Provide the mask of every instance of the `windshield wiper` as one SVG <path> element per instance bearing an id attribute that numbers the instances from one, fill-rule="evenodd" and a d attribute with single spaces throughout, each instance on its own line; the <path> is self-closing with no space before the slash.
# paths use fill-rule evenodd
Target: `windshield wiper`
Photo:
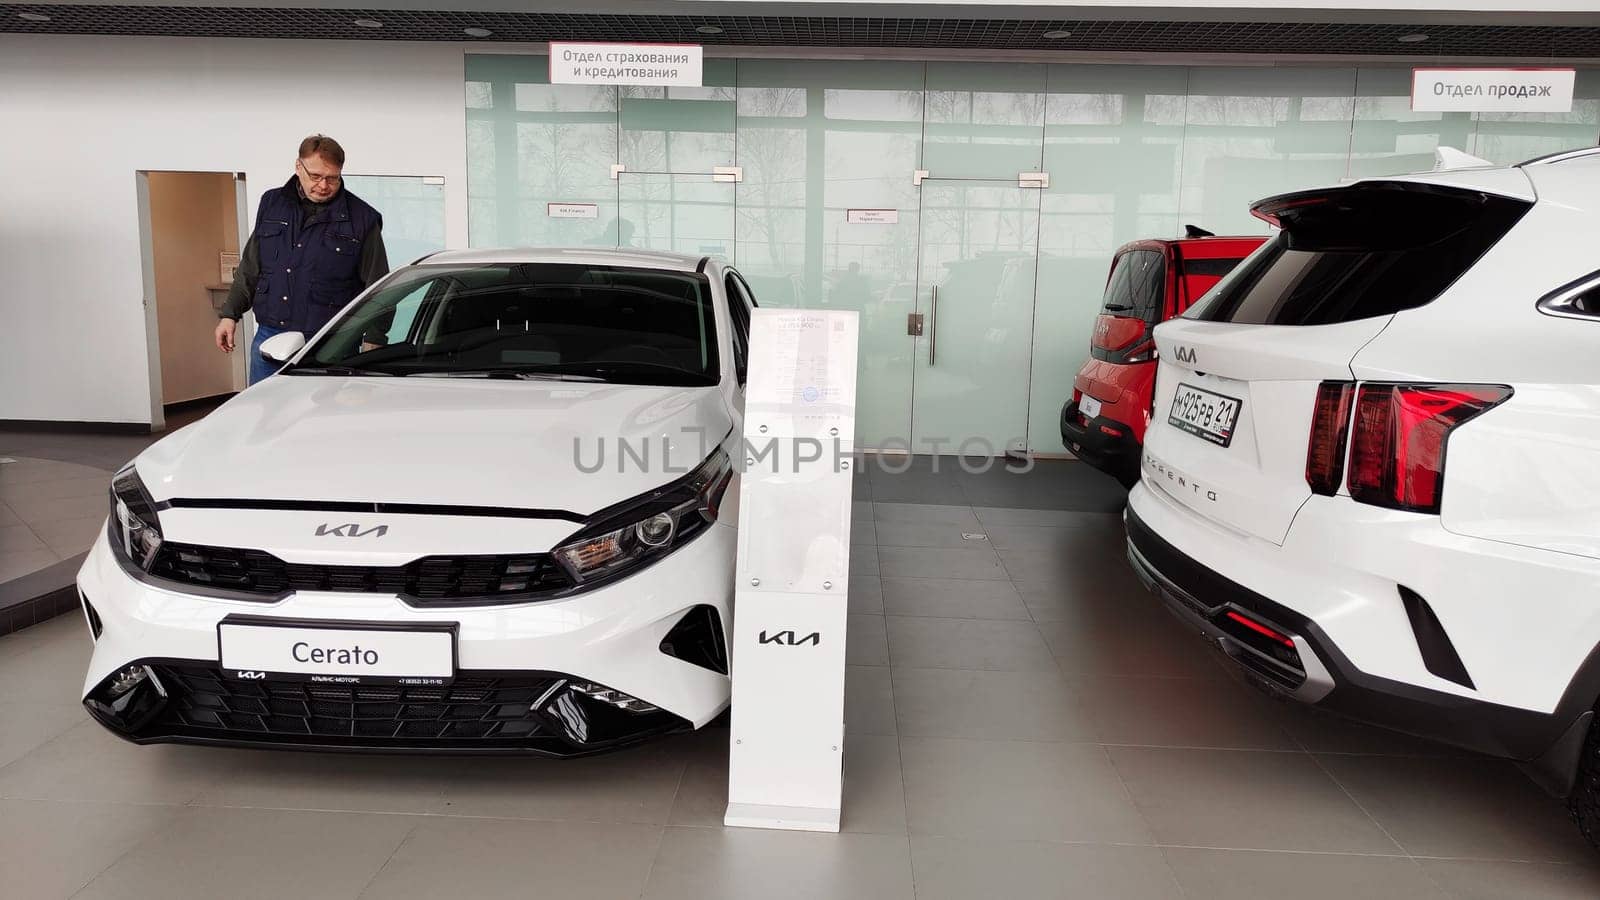
<path id="1" fill-rule="evenodd" d="M 346 366 L 333 365 L 335 366 L 295 366 L 284 370 L 283 374 L 331 375 L 364 377 L 370 376 L 395 377 L 398 373 Z"/>
<path id="2" fill-rule="evenodd" d="M 494 368 L 450 370 L 415 372 L 406 374 L 417 377 L 472 378 L 488 378 L 526 380 L 542 380 L 572 382 L 602 383 L 607 380 L 601 377 L 572 373 L 552 372 L 535 369 L 522 369 L 511 367 Z"/>

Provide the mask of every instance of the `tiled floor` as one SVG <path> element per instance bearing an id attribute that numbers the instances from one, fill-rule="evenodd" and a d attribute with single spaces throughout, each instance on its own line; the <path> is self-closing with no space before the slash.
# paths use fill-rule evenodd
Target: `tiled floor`
<path id="1" fill-rule="evenodd" d="M 1267 699 L 1239 682 L 1138 586 L 1122 562 L 1117 492 L 1109 481 L 1073 463 L 1041 464 L 1027 476 L 965 473 L 922 460 L 898 476 L 871 464 L 858 476 L 851 586 L 844 834 L 829 835 L 727 830 L 719 825 L 726 794 L 726 730 L 711 729 L 610 756 L 574 761 L 385 758 L 125 745 L 86 720 L 75 705 L 89 638 L 71 615 L 0 639 L 0 894 L 19 897 L 300 897 L 891 898 L 1586 897 L 1600 896 L 1600 860 L 1552 802 L 1507 764 L 1352 725 Z"/>

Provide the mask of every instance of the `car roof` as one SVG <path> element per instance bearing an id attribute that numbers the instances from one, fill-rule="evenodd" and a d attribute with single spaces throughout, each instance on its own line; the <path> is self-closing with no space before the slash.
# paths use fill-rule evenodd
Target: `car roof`
<path id="1" fill-rule="evenodd" d="M 571 247 L 567 248 L 519 248 L 448 250 L 432 254 L 417 261 L 418 265 L 463 265 L 540 263 L 622 267 L 687 272 L 698 272 L 707 260 L 706 256 L 637 249 L 592 247 Z"/>

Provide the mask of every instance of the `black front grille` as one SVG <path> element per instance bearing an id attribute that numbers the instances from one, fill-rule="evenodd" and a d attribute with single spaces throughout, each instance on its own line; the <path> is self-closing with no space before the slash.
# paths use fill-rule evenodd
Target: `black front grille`
<path id="1" fill-rule="evenodd" d="M 457 556 L 429 556 L 399 567 L 355 566 L 290 563 L 260 550 L 167 543 L 160 548 L 149 572 L 154 578 L 262 599 L 276 599 L 296 590 L 397 594 L 416 606 L 480 603 L 513 602 L 569 589 L 573 583 L 548 554 Z"/>
<path id="2" fill-rule="evenodd" d="M 685 719 L 662 710 L 628 713 L 587 698 L 570 689 L 571 676 L 553 672 L 465 673 L 446 686 L 337 685 L 271 677 L 259 680 L 233 679 L 214 666 L 169 662 L 150 664 L 166 701 L 151 719 L 129 729 L 115 722 L 101 721 L 138 742 L 178 742 L 290 747 L 307 749 L 530 753 L 551 756 L 576 756 L 619 748 L 647 738 L 692 727 Z"/>
<path id="3" fill-rule="evenodd" d="M 152 728 L 225 732 L 240 738 L 305 740 L 311 738 L 418 741 L 430 744 L 497 741 L 521 745 L 540 733 L 543 727 L 530 708 L 560 680 L 552 677 L 492 678 L 459 678 L 445 687 L 340 686 L 298 681 L 246 681 L 223 678 L 217 670 L 197 667 L 161 667 L 155 672 L 171 699 Z"/>

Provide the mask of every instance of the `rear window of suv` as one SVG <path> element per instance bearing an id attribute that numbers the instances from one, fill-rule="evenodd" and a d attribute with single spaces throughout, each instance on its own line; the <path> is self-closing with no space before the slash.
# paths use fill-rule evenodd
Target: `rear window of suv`
<path id="1" fill-rule="evenodd" d="M 1103 312 L 1111 315 L 1141 319 L 1149 324 L 1156 324 L 1163 314 L 1166 279 L 1165 257 L 1161 252 L 1152 250 L 1133 250 L 1124 253 L 1118 258 L 1108 282 L 1103 302 Z"/>
<path id="2" fill-rule="evenodd" d="M 1531 205 L 1523 201 L 1471 191 L 1414 184 L 1379 182 L 1325 191 L 1285 195 L 1257 203 L 1257 213 L 1276 218 L 1282 230 L 1186 313 L 1186 318 L 1244 324 L 1323 325 L 1386 315 L 1426 305 L 1441 294 L 1512 228 Z"/>

